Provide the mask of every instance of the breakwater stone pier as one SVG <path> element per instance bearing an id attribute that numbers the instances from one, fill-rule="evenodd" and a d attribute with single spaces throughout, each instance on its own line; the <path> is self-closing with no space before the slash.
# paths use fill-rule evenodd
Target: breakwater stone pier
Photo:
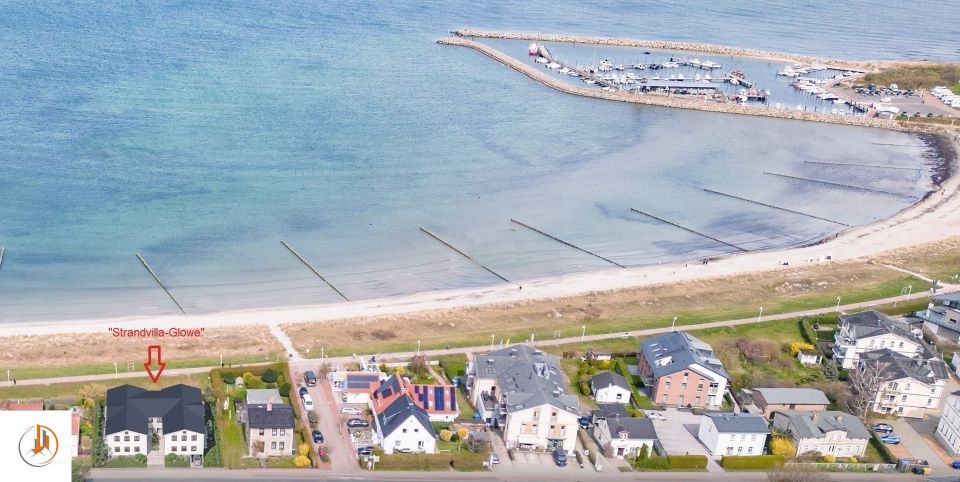
<path id="1" fill-rule="evenodd" d="M 604 45 L 674 49 L 684 45 L 690 48 L 705 45 L 662 41 L 645 41 L 541 34 L 509 33 L 462 30 L 455 35 L 437 40 L 438 44 L 471 48 L 504 65 L 548 87 L 569 94 L 629 103 L 696 110 L 724 113 L 759 116 L 856 126 L 882 128 L 908 132 L 946 134 L 955 135 L 957 131 L 949 126 L 899 122 L 895 120 L 861 116 L 846 116 L 824 113 L 778 109 L 698 98 L 646 94 L 634 91 L 603 90 L 582 87 L 564 81 L 539 70 L 526 63 L 478 41 L 466 37 L 480 37 L 543 41 L 587 42 L 592 39 Z M 733 55 L 772 55 L 782 59 L 786 55 L 747 49 L 706 45 L 712 48 L 731 50 L 716 53 L 727 53 Z M 826 59 L 803 56 L 791 56 L 789 60 L 830 62 Z"/>

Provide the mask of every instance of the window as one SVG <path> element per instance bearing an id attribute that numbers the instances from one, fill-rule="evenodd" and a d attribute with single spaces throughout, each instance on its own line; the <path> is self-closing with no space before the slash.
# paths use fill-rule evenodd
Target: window
<path id="1" fill-rule="evenodd" d="M 191 446 L 191 451 L 196 452 L 197 450 L 196 446 Z M 281 443 L 281 450 L 282 448 L 282 441 Z"/>
<path id="2" fill-rule="evenodd" d="M 140 440 L 140 436 L 139 435 L 135 435 L 134 437 L 134 441 L 138 441 Z"/>
<path id="3" fill-rule="evenodd" d="M 285 436 L 285 434 L 286 430 L 283 428 L 282 427 L 279 431 L 280 436 Z"/>
<path id="4" fill-rule="evenodd" d="M 172 441 L 177 441 L 177 435 L 172 435 L 171 438 Z"/>
<path id="5" fill-rule="evenodd" d="M 905 390 L 910 390 L 911 385 L 910 383 L 906 383 L 905 388 Z"/>
<path id="6" fill-rule="evenodd" d="M 402 433 L 407 433 L 408 429 L 407 428 L 403 428 L 402 431 Z"/>
<path id="7" fill-rule="evenodd" d="M 260 429 L 259 430 L 259 434 L 260 436 L 264 436 L 265 432 L 266 431 L 262 428 Z"/>
<path id="8" fill-rule="evenodd" d="M 129 435 L 125 435 L 124 437 L 124 441 L 127 442 L 131 441 L 130 440 L 130 436 Z"/>
<path id="9" fill-rule="evenodd" d="M 748 447 L 748 451 L 747 449 L 748 454 L 752 454 L 753 452 L 753 446 Z"/>
<path id="10" fill-rule="evenodd" d="M 271 448 L 272 450 L 276 450 L 277 446 L 277 442 L 276 441 L 272 441 L 271 444 Z"/>
<path id="11" fill-rule="evenodd" d="M 755 442 L 756 440 L 756 434 L 751 434 L 750 440 L 751 442 Z"/>
<path id="12" fill-rule="evenodd" d="M 622 440 L 626 440 L 628 436 L 628 433 L 624 432 L 620 434 L 620 439 Z"/>
<path id="13" fill-rule="evenodd" d="M 135 446 L 134 448 L 134 452 L 140 453 L 138 452 L 140 452 L 140 448 L 139 446 Z"/>
<path id="14" fill-rule="evenodd" d="M 124 452 L 130 452 L 130 448 L 129 446 L 125 446 L 124 448 Z"/>
<path id="15" fill-rule="evenodd" d="M 280 450 L 284 450 L 285 446 L 285 442 L 281 441 L 280 443 L 279 441 L 279 448 Z"/>
<path id="16" fill-rule="evenodd" d="M 733 448 L 732 446 L 728 446 L 727 448 L 726 446 L 726 454 L 728 455 L 732 455 L 733 453 Z"/>
<path id="17" fill-rule="evenodd" d="M 745 441 L 746 439 L 746 434 L 741 434 L 740 439 L 740 441 Z"/>
<path id="18" fill-rule="evenodd" d="M 702 392 L 703 388 L 703 383 L 702 381 L 698 384 L 697 391 L 698 392 Z"/>
<path id="19" fill-rule="evenodd" d="M 901 401 L 905 402 L 907 399 L 907 395 L 903 395 L 902 394 Z"/>
<path id="20" fill-rule="evenodd" d="M 617 393 L 616 396 L 616 400 L 621 402 L 623 394 L 621 393 Z"/>
<path id="21" fill-rule="evenodd" d="M 671 387 L 671 384 L 668 380 L 665 384 L 665 390 L 667 390 L 669 391 Z"/>
<path id="22" fill-rule="evenodd" d="M 119 442 L 120 441 L 120 437 L 121 436 L 117 435 L 113 437 L 115 442 Z"/>
<path id="23" fill-rule="evenodd" d="M 197 439 L 197 435 L 195 434 L 193 435 L 191 435 L 191 441 L 196 441 Z M 281 435 L 283 435 L 282 430 L 281 431 Z"/>
<path id="24" fill-rule="evenodd" d="M 700 396 L 696 396 L 694 401 L 694 405 L 699 405 L 701 401 L 701 397 Z"/>
<path id="25" fill-rule="evenodd" d="M 557 413 L 558 412 L 554 411 L 551 413 L 551 417 L 553 417 L 553 418 L 557 417 Z"/>
<path id="26" fill-rule="evenodd" d="M 414 431 L 416 433 L 420 432 L 419 431 L 419 428 L 415 428 Z"/>
<path id="27" fill-rule="evenodd" d="M 271 435 L 273 436 L 277 436 L 278 433 L 278 429 L 273 427 Z"/>
<path id="28" fill-rule="evenodd" d="M 933 400 L 931 399 L 933 398 L 928 398 L 927 402 L 927 406 L 930 406 L 931 405 Z"/>
<path id="29" fill-rule="evenodd" d="M 687 385 L 685 382 L 681 384 L 680 390 L 682 391 L 686 391 Z"/>
<path id="30" fill-rule="evenodd" d="M 898 413 L 901 413 L 902 414 L 904 410 L 904 407 L 898 407 Z"/>
<path id="31" fill-rule="evenodd" d="M 739 446 L 737 450 L 738 455 L 739 454 L 742 454 L 743 450 L 743 447 L 741 446 Z"/>
<path id="32" fill-rule="evenodd" d="M 899 348 L 903 348 L 904 346 L 904 342 L 901 341 L 899 344 Z"/>
<path id="33" fill-rule="evenodd" d="M 176 452 L 177 451 L 177 447 L 176 446 L 172 446 L 171 449 L 172 452 Z"/>

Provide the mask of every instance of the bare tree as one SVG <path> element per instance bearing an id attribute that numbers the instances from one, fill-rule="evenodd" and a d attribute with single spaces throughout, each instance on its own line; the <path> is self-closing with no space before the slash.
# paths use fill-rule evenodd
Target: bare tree
<path id="1" fill-rule="evenodd" d="M 861 360 L 858 367 L 849 373 L 850 392 L 845 405 L 851 413 L 861 418 L 865 417 L 876 401 L 878 393 L 889 380 L 890 376 L 878 360 L 868 361 Z"/>
<path id="2" fill-rule="evenodd" d="M 423 376 L 427 372 L 428 368 L 428 362 L 425 355 L 419 354 L 414 356 L 411 360 L 410 365 L 410 371 L 419 376 Z"/>
<path id="3" fill-rule="evenodd" d="M 767 482 L 831 482 L 835 479 L 831 478 L 829 473 L 813 470 L 797 465 L 785 466 L 776 470 L 767 473 Z"/>
<path id="4" fill-rule="evenodd" d="M 330 372 L 331 368 L 329 364 L 324 362 L 319 365 L 317 373 L 318 374 L 318 378 L 322 379 L 326 379 Z"/>

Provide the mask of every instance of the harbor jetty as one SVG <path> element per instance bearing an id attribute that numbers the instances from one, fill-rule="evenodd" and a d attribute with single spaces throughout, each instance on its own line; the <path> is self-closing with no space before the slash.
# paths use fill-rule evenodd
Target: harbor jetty
<path id="1" fill-rule="evenodd" d="M 590 44 L 620 47 L 629 47 L 685 51 L 758 58 L 796 62 L 821 64 L 833 69 L 860 72 L 871 71 L 893 63 L 884 61 L 857 61 L 837 59 L 798 54 L 767 51 L 763 50 L 703 43 L 617 38 L 594 36 L 571 35 L 462 29 L 452 32 L 458 38 L 484 38 L 514 40 L 527 40 L 537 42 L 552 42 Z"/>
<path id="2" fill-rule="evenodd" d="M 442 45 L 460 46 L 473 49 L 502 64 L 546 86 L 561 92 L 575 95 L 629 103 L 725 113 L 759 116 L 856 126 L 882 128 L 907 132 L 945 134 L 955 135 L 956 131 L 949 126 L 898 122 L 897 120 L 862 116 L 845 116 L 806 111 L 786 110 L 728 102 L 720 102 L 705 98 L 687 98 L 674 96 L 652 95 L 636 91 L 608 90 L 581 87 L 543 72 L 526 63 L 478 41 L 472 40 L 462 35 L 442 38 L 436 42 Z M 489 38 L 508 38 L 574 42 L 582 37 L 533 34 L 501 34 L 513 36 L 505 37 L 496 32 L 485 32 Z M 629 42 L 648 42 L 616 39 L 606 39 L 613 45 L 636 46 Z M 803 56 L 796 56 L 790 60 L 825 62 L 830 60 Z M 656 42 L 664 48 L 677 48 L 674 42 Z M 743 55 L 738 51 L 730 51 L 730 55 Z M 459 31 L 476 35 L 477 31 Z M 611 43 L 618 40 L 625 43 Z"/>

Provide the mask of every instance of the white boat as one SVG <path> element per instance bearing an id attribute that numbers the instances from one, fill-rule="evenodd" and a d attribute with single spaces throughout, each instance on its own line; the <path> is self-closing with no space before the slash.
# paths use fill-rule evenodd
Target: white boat
<path id="1" fill-rule="evenodd" d="M 698 68 L 700 68 L 702 64 L 700 60 L 698 59 L 693 59 L 688 62 L 688 65 Z"/>
<path id="2" fill-rule="evenodd" d="M 677 74 L 676 79 L 678 81 L 684 81 L 684 77 L 683 74 Z"/>
<path id="3" fill-rule="evenodd" d="M 559 72 L 565 74 L 569 73 L 571 71 L 568 68 L 564 67 L 560 69 Z"/>
<path id="4" fill-rule="evenodd" d="M 639 70 L 645 70 L 646 68 L 644 64 L 634 64 L 633 67 L 634 69 Z"/>
<path id="5" fill-rule="evenodd" d="M 546 65 L 546 67 L 549 69 L 558 69 L 562 67 L 561 64 L 555 62 L 551 62 Z"/>
<path id="6" fill-rule="evenodd" d="M 546 58 L 542 57 L 537 57 L 535 60 L 536 63 L 545 64 L 549 62 Z"/>

